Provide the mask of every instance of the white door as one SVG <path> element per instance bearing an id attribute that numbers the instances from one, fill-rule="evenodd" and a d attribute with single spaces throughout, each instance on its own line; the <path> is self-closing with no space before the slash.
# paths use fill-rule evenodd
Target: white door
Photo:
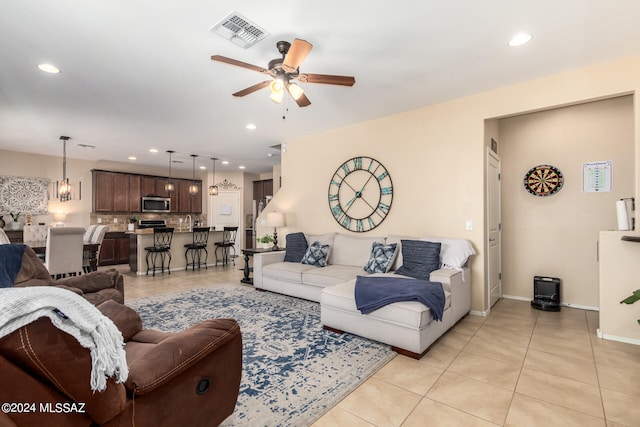
<path id="1" fill-rule="evenodd" d="M 501 168 L 500 157 L 495 153 L 487 149 L 487 226 L 486 235 L 488 236 L 487 249 L 487 275 L 486 279 L 487 287 L 486 291 L 487 299 L 487 308 L 489 309 L 502 297 L 501 268 L 501 186 L 500 182 L 501 174 Z"/>
<path id="2" fill-rule="evenodd" d="M 215 227 L 215 230 L 221 230 L 226 226 L 235 226 L 239 227 L 235 245 L 235 254 L 240 254 L 240 249 L 242 245 L 243 228 L 241 227 L 240 192 L 238 191 L 219 191 L 218 196 L 211 196 L 209 219 L 210 225 Z"/>

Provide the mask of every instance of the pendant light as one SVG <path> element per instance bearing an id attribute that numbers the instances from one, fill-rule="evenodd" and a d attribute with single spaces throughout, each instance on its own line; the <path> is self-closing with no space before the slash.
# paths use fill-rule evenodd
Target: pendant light
<path id="1" fill-rule="evenodd" d="M 57 189 L 58 197 L 62 203 L 71 199 L 71 190 L 69 180 L 66 175 L 66 142 L 71 138 L 67 136 L 60 136 L 60 138 L 63 142 L 63 176 L 61 181 L 57 182 Z"/>
<path id="2" fill-rule="evenodd" d="M 213 162 L 213 172 L 212 179 L 213 185 L 209 186 L 209 195 L 213 196 L 217 196 L 218 194 L 218 187 L 215 183 L 215 162 L 218 158 L 210 158 Z"/>
<path id="3" fill-rule="evenodd" d="M 192 183 L 189 187 L 189 194 L 192 195 L 197 195 L 199 191 L 199 188 L 197 184 L 196 186 L 195 179 L 195 160 L 198 156 L 194 154 L 190 155 L 193 159 L 193 168 L 192 179 Z"/>
<path id="4" fill-rule="evenodd" d="M 176 151 L 172 150 L 167 150 L 167 154 L 168 152 L 170 157 L 169 162 L 169 180 L 165 185 L 165 190 L 167 193 L 171 193 L 175 191 L 175 185 L 173 181 L 172 183 L 172 173 L 171 169 L 172 165 L 172 154 Z"/>

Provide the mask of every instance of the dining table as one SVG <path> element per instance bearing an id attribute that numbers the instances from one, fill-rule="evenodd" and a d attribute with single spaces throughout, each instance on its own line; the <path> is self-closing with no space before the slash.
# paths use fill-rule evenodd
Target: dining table
<path id="1" fill-rule="evenodd" d="M 92 243 L 84 242 L 83 247 L 83 252 L 89 252 L 90 255 L 89 260 L 91 271 L 97 271 L 98 263 L 97 255 L 100 244 L 96 243 Z M 45 239 L 40 241 L 25 241 L 22 243 L 32 248 L 36 254 L 46 254 L 46 243 Z"/>

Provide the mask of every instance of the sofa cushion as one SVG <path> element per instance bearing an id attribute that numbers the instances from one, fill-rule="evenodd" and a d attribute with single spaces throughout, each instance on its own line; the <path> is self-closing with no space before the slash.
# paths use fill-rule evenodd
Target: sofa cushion
<path id="1" fill-rule="evenodd" d="M 421 303 L 414 301 L 407 302 L 397 302 L 386 306 L 366 315 L 361 315 L 363 318 L 362 322 L 367 322 L 366 318 L 373 318 L 419 330 L 424 328 L 432 321 L 432 317 L 430 309 Z M 327 287 L 322 290 L 321 307 L 327 306 L 348 312 L 360 313 L 356 307 L 354 294 L 355 288 L 355 279 L 350 281 Z M 445 310 L 449 309 L 451 302 L 451 294 L 445 290 Z"/>
<path id="2" fill-rule="evenodd" d="M 325 234 L 319 235 L 305 234 L 306 239 L 309 246 L 314 242 L 317 241 L 321 243 L 319 244 L 324 244 L 332 246 L 334 245 L 334 240 L 336 236 L 337 233 L 327 233 Z"/>
<path id="3" fill-rule="evenodd" d="M 286 239 L 286 251 L 284 261 L 287 262 L 294 262 L 298 263 L 301 262 L 308 248 L 308 244 L 304 234 L 305 233 L 299 232 L 287 234 Z"/>
<path id="4" fill-rule="evenodd" d="M 343 234 L 339 234 L 335 236 L 333 245 L 331 247 L 331 255 L 329 261 L 330 264 L 354 266 L 361 267 L 366 264 L 371 252 L 372 244 L 375 242 L 384 243 L 384 237 L 359 237 Z"/>
<path id="5" fill-rule="evenodd" d="M 395 261 L 391 269 L 396 271 L 402 264 L 402 259 L 401 240 L 420 240 L 441 243 L 440 260 L 440 267 L 452 268 L 460 270 L 467 264 L 468 258 L 476 253 L 470 241 L 466 239 L 458 238 L 426 237 L 422 237 L 418 238 L 414 237 L 397 235 L 389 235 L 386 240 L 386 244 L 394 243 L 398 243 L 400 247 Z"/>
<path id="6" fill-rule="evenodd" d="M 385 245 L 375 241 L 372 245 L 370 257 L 363 269 L 369 273 L 385 273 L 389 271 L 392 265 L 397 253 L 396 249 L 397 245 L 396 243 Z"/>
<path id="7" fill-rule="evenodd" d="M 301 262 L 302 264 L 306 264 L 321 267 L 326 267 L 329 255 L 330 245 L 326 244 L 321 244 L 317 241 L 314 241 L 308 248 Z"/>
<path id="8" fill-rule="evenodd" d="M 354 279 L 359 275 L 363 275 L 361 267 L 338 265 L 329 265 L 323 268 L 318 268 L 306 271 L 302 273 L 302 284 L 323 287 L 330 286 Z"/>
<path id="9" fill-rule="evenodd" d="M 262 277 L 283 281 L 298 283 L 302 283 L 302 273 L 306 271 L 320 268 L 315 266 L 301 263 L 280 262 L 278 263 L 269 264 L 263 267 L 262 272 Z"/>
<path id="10" fill-rule="evenodd" d="M 439 243 L 417 240 L 401 240 L 401 248 L 403 257 L 402 266 L 396 272 L 400 274 L 418 279 L 429 280 L 429 276 L 431 272 L 439 268 L 440 262 L 440 252 L 441 244 Z"/>

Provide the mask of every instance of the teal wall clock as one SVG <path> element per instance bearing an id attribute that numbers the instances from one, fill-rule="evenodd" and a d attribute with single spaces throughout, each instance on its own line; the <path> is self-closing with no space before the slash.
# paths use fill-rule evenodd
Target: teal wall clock
<path id="1" fill-rule="evenodd" d="M 378 227 L 387 216 L 391 208 L 393 197 L 393 186 L 391 178 L 386 168 L 378 161 L 370 157 L 360 156 L 348 160 L 339 166 L 330 181 L 328 193 L 328 200 L 331 213 L 335 220 L 345 229 L 356 232 L 366 232 Z"/>

